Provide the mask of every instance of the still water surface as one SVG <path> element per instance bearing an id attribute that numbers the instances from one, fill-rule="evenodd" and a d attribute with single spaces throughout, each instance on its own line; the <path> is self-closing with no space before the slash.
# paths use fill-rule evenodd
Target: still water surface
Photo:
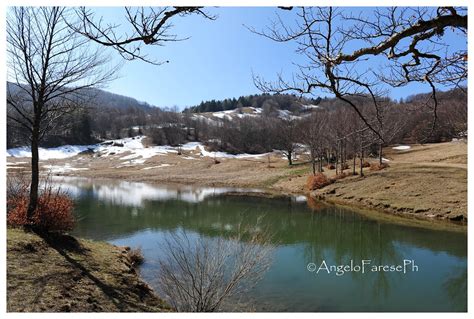
<path id="1" fill-rule="evenodd" d="M 215 237 L 227 232 L 231 233 L 240 222 L 256 223 L 258 219 L 275 234 L 276 249 L 273 264 L 261 282 L 246 297 L 244 309 L 231 310 L 281 311 L 467 311 L 467 237 L 465 233 L 436 230 L 407 226 L 374 220 L 350 210 L 332 207 L 310 207 L 301 198 L 273 199 L 248 196 L 233 196 L 224 194 L 235 189 L 158 186 L 140 183 L 65 178 L 58 181 L 76 200 L 75 212 L 79 221 L 74 234 L 85 238 L 108 241 L 114 244 L 141 248 L 146 259 L 140 270 L 142 277 L 153 286 L 161 253 L 159 249 L 167 235 L 182 228 L 195 237 Z M 365 272 L 347 272 L 341 276 L 322 270 L 317 274 L 307 269 L 309 263 L 313 263 L 319 268 L 324 260 L 328 266 L 333 265 L 360 264 L 362 260 L 370 260 L 371 265 L 402 265 L 404 260 L 414 260 L 419 270 L 414 273 L 409 265 L 406 273 L 394 272 L 371 272 L 370 266 L 366 266 Z"/>

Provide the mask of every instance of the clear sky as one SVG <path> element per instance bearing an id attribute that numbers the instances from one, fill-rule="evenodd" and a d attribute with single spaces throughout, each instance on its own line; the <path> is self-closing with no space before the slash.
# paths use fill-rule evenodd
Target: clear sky
<path id="1" fill-rule="evenodd" d="M 219 16 L 215 21 L 210 21 L 198 16 L 190 16 L 176 20 L 173 32 L 181 37 L 191 36 L 187 41 L 173 42 L 161 47 L 144 47 L 149 57 L 158 60 L 170 60 L 167 64 L 156 66 L 139 61 L 125 62 L 120 72 L 120 77 L 109 85 L 106 90 L 138 99 L 160 107 L 168 107 L 177 106 L 181 108 L 198 104 L 203 100 L 221 99 L 259 93 L 252 80 L 252 72 L 269 80 L 275 79 L 278 72 L 282 72 L 288 76 L 295 70 L 291 62 L 304 62 L 302 57 L 295 53 L 296 45 L 289 43 L 276 43 L 250 32 L 243 25 L 253 26 L 258 30 L 269 25 L 270 20 L 274 19 L 276 11 L 285 19 L 293 19 L 290 14 L 275 8 L 224 7 L 226 8 L 208 8 L 208 12 Z M 104 15 L 105 21 L 124 23 L 124 8 L 96 8 L 97 15 Z M 420 92 L 427 92 L 429 87 L 417 84 L 391 91 L 391 97 L 398 98 Z M 453 46 L 464 46 L 463 41 L 453 40 Z M 113 58 L 121 60 L 116 53 Z"/>

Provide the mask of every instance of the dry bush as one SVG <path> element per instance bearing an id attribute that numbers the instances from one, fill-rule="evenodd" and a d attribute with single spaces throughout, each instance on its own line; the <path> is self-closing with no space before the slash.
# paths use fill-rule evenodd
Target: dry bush
<path id="1" fill-rule="evenodd" d="M 343 171 L 344 170 L 349 169 L 349 165 L 346 163 L 342 164 Z"/>
<path id="2" fill-rule="evenodd" d="M 256 285 L 271 265 L 274 247 L 271 243 L 271 237 L 268 232 L 254 226 L 243 229 L 239 226 L 236 235 L 229 237 L 208 237 L 189 235 L 183 230 L 172 234 L 166 240 L 165 247 L 161 248 L 165 253 L 165 258 L 160 261 L 160 270 L 158 274 L 158 281 L 161 293 L 176 311 L 185 312 L 212 312 L 222 310 L 223 303 L 228 303 L 231 297 L 233 303 Z"/>
<path id="3" fill-rule="evenodd" d="M 325 167 L 330 170 L 334 170 L 335 169 L 335 165 L 334 164 L 330 164 Z"/>
<path id="4" fill-rule="evenodd" d="M 348 176 L 348 174 L 343 172 L 344 173 L 340 173 L 334 176 L 333 179 L 336 180 L 342 179 Z"/>
<path id="5" fill-rule="evenodd" d="M 131 249 L 127 252 L 127 256 L 129 260 L 132 265 L 132 267 L 135 267 L 142 264 L 144 261 L 144 259 L 141 248 L 140 247 Z"/>
<path id="6" fill-rule="evenodd" d="M 318 173 L 315 175 L 308 176 L 307 182 L 306 184 L 306 188 L 311 191 L 314 190 L 319 189 L 328 185 L 331 184 L 331 180 L 328 178 L 322 173 Z"/>
<path id="7" fill-rule="evenodd" d="M 379 164 L 381 163 L 372 163 L 370 166 L 370 170 L 373 171 L 379 171 L 388 167 L 389 167 L 389 164 L 385 163 Z"/>
<path id="8" fill-rule="evenodd" d="M 368 161 L 364 161 L 362 165 L 363 168 L 367 168 L 371 166 L 371 165 Z"/>
<path id="9" fill-rule="evenodd" d="M 29 190 L 29 183 L 27 175 L 23 174 L 17 174 L 13 175 L 8 175 L 7 180 L 7 213 L 13 208 L 12 205 L 15 202 L 14 199 L 23 196 L 27 195 Z"/>
<path id="10" fill-rule="evenodd" d="M 58 188 L 54 189 L 47 181 L 39 194 L 37 207 L 30 221 L 27 217 L 27 212 L 29 201 L 29 185 L 25 179 L 21 180 L 17 179 L 16 181 L 9 180 L 7 194 L 7 221 L 8 225 L 16 227 L 31 226 L 38 230 L 47 232 L 56 231 L 61 232 L 73 229 L 75 222 L 73 214 L 73 202 L 67 193 Z"/>

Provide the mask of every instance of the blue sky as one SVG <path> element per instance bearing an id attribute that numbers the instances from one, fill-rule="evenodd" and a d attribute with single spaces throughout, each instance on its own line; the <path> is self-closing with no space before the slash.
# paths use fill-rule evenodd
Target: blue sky
<path id="1" fill-rule="evenodd" d="M 106 90 L 135 98 L 160 107 L 170 107 L 177 106 L 181 108 L 198 104 L 203 100 L 221 99 L 259 93 L 252 80 L 252 72 L 269 80 L 275 79 L 278 72 L 282 72 L 289 77 L 295 69 L 291 62 L 304 62 L 303 58 L 295 53 L 296 45 L 289 43 L 276 43 L 248 31 L 243 25 L 248 25 L 260 30 L 268 25 L 277 12 L 289 21 L 293 21 L 291 14 L 271 7 L 234 7 L 209 8 L 208 12 L 218 15 L 217 21 L 210 21 L 197 16 L 190 16 L 176 20 L 173 32 L 181 37 L 191 36 L 187 41 L 169 43 L 162 47 L 144 47 L 144 51 L 152 58 L 159 60 L 169 60 L 169 63 L 159 66 L 155 66 L 139 61 L 127 61 L 122 67 L 119 78 L 110 83 Z M 96 8 L 97 15 L 103 15 L 105 21 L 124 23 L 124 8 Z M 415 93 L 428 91 L 428 87 L 418 84 L 390 91 L 390 96 L 397 99 Z M 465 46 L 464 42 L 451 39 L 453 47 Z M 118 54 L 113 54 L 115 60 L 120 61 Z"/>

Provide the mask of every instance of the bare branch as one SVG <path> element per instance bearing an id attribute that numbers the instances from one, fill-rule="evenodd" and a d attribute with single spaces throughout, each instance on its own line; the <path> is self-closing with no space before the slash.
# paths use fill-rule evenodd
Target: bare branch
<path id="1" fill-rule="evenodd" d="M 125 10 L 125 16 L 132 32 L 130 35 L 117 35 L 117 29 L 121 26 L 104 23 L 102 17 L 96 19 L 92 10 L 81 7 L 75 10 L 80 20 L 77 24 L 70 23 L 69 25 L 74 31 L 103 46 L 114 48 L 125 60 L 139 60 L 156 65 L 160 65 L 170 61 L 157 61 L 150 59 L 141 50 L 141 44 L 156 46 L 161 46 L 168 42 L 173 42 L 186 40 L 188 38 L 179 38 L 174 34 L 170 33 L 172 26 L 171 21 L 179 17 L 190 15 L 199 15 L 207 19 L 213 20 L 217 18 L 205 12 L 202 7 L 169 7 L 149 8 L 146 10 L 142 7 L 134 9 L 127 7 Z"/>

